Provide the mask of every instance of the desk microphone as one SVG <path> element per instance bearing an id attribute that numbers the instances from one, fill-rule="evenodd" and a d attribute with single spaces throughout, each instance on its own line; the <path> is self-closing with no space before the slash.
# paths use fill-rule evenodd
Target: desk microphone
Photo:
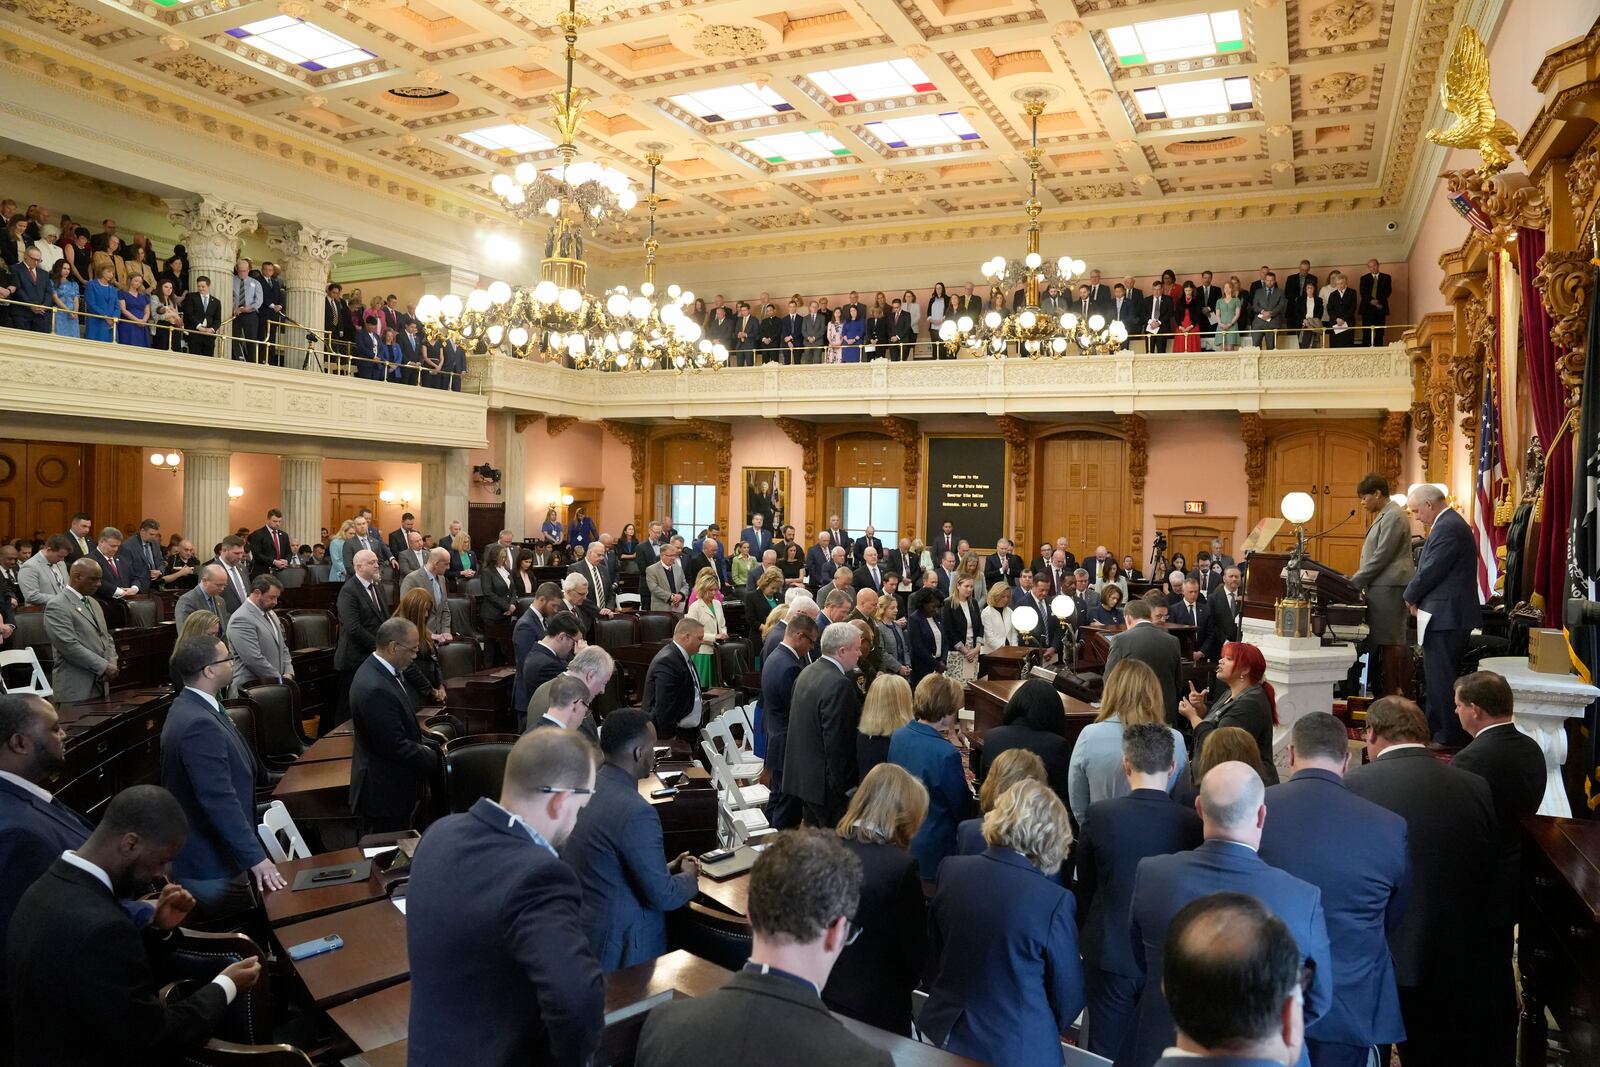
<path id="1" fill-rule="evenodd" d="M 1352 508 L 1346 516 L 1333 526 L 1319 533 L 1306 538 L 1307 542 L 1326 536 L 1330 534 L 1346 523 L 1357 514 L 1357 509 Z"/>

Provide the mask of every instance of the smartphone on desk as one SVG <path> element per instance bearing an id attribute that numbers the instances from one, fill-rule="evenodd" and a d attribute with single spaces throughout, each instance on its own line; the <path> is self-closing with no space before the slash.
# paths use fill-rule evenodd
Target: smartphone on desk
<path id="1" fill-rule="evenodd" d="M 675 797 L 679 790 L 675 787 L 668 787 L 651 791 L 650 797 L 654 799 L 669 799 Z"/>
<path id="2" fill-rule="evenodd" d="M 334 951 L 343 947 L 342 938 L 337 935 L 328 935 L 324 937 L 289 947 L 287 951 L 290 959 L 298 962 L 316 956 Z"/>

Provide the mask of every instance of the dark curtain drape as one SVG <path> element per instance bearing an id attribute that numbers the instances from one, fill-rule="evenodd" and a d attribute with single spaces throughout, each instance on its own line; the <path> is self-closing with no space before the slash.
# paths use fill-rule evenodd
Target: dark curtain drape
<path id="1" fill-rule="evenodd" d="M 1536 430 L 1546 454 L 1546 468 L 1537 530 L 1537 545 L 1529 546 L 1535 557 L 1533 591 L 1544 599 L 1544 626 L 1559 627 L 1566 590 L 1567 543 L 1573 479 L 1571 430 L 1565 426 L 1567 410 L 1558 370 L 1559 350 L 1551 338 L 1552 323 L 1533 281 L 1547 244 L 1543 230 L 1518 228 L 1523 341 L 1526 354 L 1526 373 Z M 1517 461 L 1518 442 L 1507 442 L 1508 461 Z"/>

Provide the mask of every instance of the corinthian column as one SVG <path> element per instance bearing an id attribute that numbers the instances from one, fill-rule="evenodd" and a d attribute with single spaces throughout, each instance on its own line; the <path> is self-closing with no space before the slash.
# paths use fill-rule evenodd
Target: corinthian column
<path id="1" fill-rule="evenodd" d="M 268 245 L 282 252 L 281 264 L 286 293 L 285 313 L 289 319 L 302 325 L 304 330 L 286 322 L 280 334 L 284 344 L 294 346 L 285 350 L 285 365 L 303 369 L 307 363 L 306 332 L 316 335 L 309 348 L 319 360 L 327 349 L 324 331 L 324 301 L 332 260 L 347 250 L 349 236 L 339 231 L 314 228 L 296 222 L 268 228 Z"/>
<path id="2" fill-rule="evenodd" d="M 183 533 L 194 543 L 197 554 L 203 559 L 210 558 L 213 546 L 230 533 L 229 497 L 231 452 L 224 450 L 189 450 L 184 451 Z"/>
<path id="3" fill-rule="evenodd" d="M 282 456 L 280 460 L 280 494 L 285 530 L 300 543 L 314 543 L 319 540 L 322 511 L 323 457 Z"/>
<path id="4" fill-rule="evenodd" d="M 182 230 L 188 258 L 191 280 L 203 275 L 210 278 L 212 297 L 221 303 L 222 322 L 227 323 L 233 312 L 233 276 L 240 248 L 239 234 L 257 229 L 256 209 L 206 196 L 196 198 L 166 199 L 169 221 Z M 230 352 L 226 344 L 220 342 L 215 355 L 225 359 Z"/>

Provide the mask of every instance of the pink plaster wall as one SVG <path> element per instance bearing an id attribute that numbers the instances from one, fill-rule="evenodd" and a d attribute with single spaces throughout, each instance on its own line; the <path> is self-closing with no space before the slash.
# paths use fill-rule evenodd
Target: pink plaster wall
<path id="1" fill-rule="evenodd" d="M 1149 459 L 1146 481 L 1143 543 L 1147 551 L 1157 527 L 1155 515 L 1182 514 L 1185 499 L 1204 499 L 1208 516 L 1236 515 L 1233 545 L 1239 544 L 1248 532 L 1248 493 L 1244 474 L 1245 452 L 1237 414 L 1187 415 L 1180 419 L 1148 419 Z"/>

